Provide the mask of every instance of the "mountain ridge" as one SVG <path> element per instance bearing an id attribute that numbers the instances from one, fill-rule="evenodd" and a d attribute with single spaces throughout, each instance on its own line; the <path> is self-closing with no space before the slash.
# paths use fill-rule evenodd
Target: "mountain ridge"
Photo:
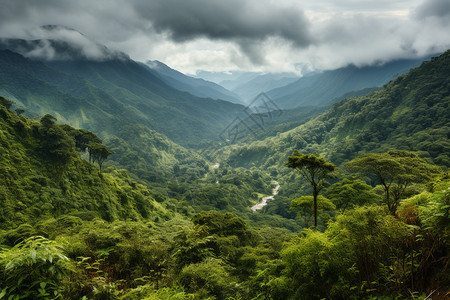
<path id="1" fill-rule="evenodd" d="M 151 69 L 156 75 L 168 84 L 179 90 L 184 91 L 199 97 L 225 100 L 234 103 L 243 104 L 242 100 L 234 93 L 215 83 L 199 78 L 191 77 L 171 68 L 162 62 L 156 61 L 147 61 L 145 65 Z"/>
<path id="2" fill-rule="evenodd" d="M 316 73 L 310 73 L 292 83 L 282 87 L 268 91 L 267 93 L 281 108 L 293 108 L 297 106 L 318 105 L 324 105 L 331 104 L 333 99 L 337 98 L 346 93 L 359 90 L 381 86 L 398 76 L 408 72 L 411 68 L 419 66 L 425 60 L 432 56 L 427 56 L 423 58 L 396 60 L 380 65 L 361 67 L 353 65 L 333 70 Z"/>
<path id="3" fill-rule="evenodd" d="M 187 139 L 186 130 L 199 131 L 193 134 L 201 137 L 203 127 L 212 125 L 222 118 L 224 123 L 228 122 L 226 116 L 219 116 L 220 112 L 200 122 L 196 116 L 206 113 L 205 109 L 197 111 L 188 103 L 181 104 L 190 109 L 184 112 L 172 107 L 165 115 L 161 113 L 165 103 L 150 102 L 144 98 L 140 98 L 131 91 L 118 87 L 114 90 L 130 97 L 129 102 L 123 102 L 113 93 L 106 91 L 80 76 L 56 70 L 41 62 L 27 59 L 19 54 L 3 49 L 0 53 L 0 87 L 0 94 L 15 100 L 21 104 L 16 108 L 23 109 L 27 115 L 30 111 L 34 117 L 39 117 L 49 113 L 54 114 L 60 122 L 66 122 L 73 126 L 97 132 L 108 146 L 112 146 L 117 153 L 114 160 L 118 162 L 121 167 L 127 167 L 131 172 L 148 180 L 155 180 L 159 181 L 166 176 L 172 176 L 173 167 L 179 160 L 191 156 L 190 151 L 174 143 L 152 128 L 170 125 L 170 121 L 182 122 L 187 125 L 174 126 L 168 130 L 174 130 Z M 193 104 L 206 102 L 206 109 L 217 110 L 221 107 L 229 108 L 231 104 L 237 112 L 241 110 L 241 106 L 222 101 L 195 98 L 189 94 L 176 91 L 182 95 L 187 95 Z M 143 113 L 144 107 L 132 106 L 134 99 L 140 100 L 143 105 L 154 105 L 153 115 L 160 114 L 159 119 L 171 118 L 158 125 L 158 119 L 152 119 Z M 131 153 L 140 154 L 139 165 L 129 158 Z M 177 115 L 170 115 L 175 109 L 181 120 L 173 120 Z M 140 92 L 143 88 L 136 84 L 136 93 Z M 214 130 L 209 134 L 215 136 Z M 99 81 L 104 79 L 99 75 Z M 129 149 L 123 152 L 119 149 Z M 210 125 L 203 125 L 210 121 Z M 217 124 L 217 131 L 221 130 Z M 139 139 L 135 136 L 139 132 Z M 168 106 L 169 100 L 165 100 Z"/>
<path id="4" fill-rule="evenodd" d="M 38 121 L 28 119 L 9 110 L 7 106 L 9 101 L 0 97 L 0 183 L 0 200 L 2 204 L 0 211 L 0 229 L 13 228 L 24 223 L 33 224 L 41 217 L 54 218 L 69 214 L 73 220 L 90 220 L 94 218 L 102 218 L 109 221 L 122 219 L 147 220 L 163 217 L 169 217 L 170 213 L 160 204 L 153 199 L 145 186 L 131 179 L 126 171 L 110 169 L 100 173 L 98 168 L 82 158 L 75 147 L 75 139 L 69 134 L 77 130 L 66 125 L 58 125 L 45 117 Z"/>
<path id="5" fill-rule="evenodd" d="M 365 96 L 346 99 L 336 103 L 328 110 L 304 124 L 275 136 L 243 145 L 236 145 L 223 150 L 232 166 L 259 165 L 266 169 L 272 166 L 279 166 L 294 149 L 309 153 L 317 153 L 337 164 L 368 152 L 381 152 L 391 149 L 417 151 L 424 157 L 444 166 L 450 166 L 450 126 L 450 77 L 450 49 L 441 55 L 423 63 L 418 67 L 388 83 L 382 90 L 373 92 Z"/>
<path id="6" fill-rule="evenodd" d="M 45 61 L 58 60 L 88 60 L 131 59 L 128 55 L 120 51 L 111 50 L 104 45 L 100 44 L 74 29 L 66 26 L 56 25 L 44 25 L 34 29 L 34 33 L 32 38 L 25 39 L 13 38 L 0 38 L 0 49 L 8 49 L 21 54 L 23 56 Z"/>

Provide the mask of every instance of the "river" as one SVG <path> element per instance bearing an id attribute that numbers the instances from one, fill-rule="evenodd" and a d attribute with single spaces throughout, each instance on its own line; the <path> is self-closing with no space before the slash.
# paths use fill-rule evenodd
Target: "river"
<path id="1" fill-rule="evenodd" d="M 265 206 L 267 205 L 267 201 L 269 200 L 273 200 L 275 195 L 277 195 L 280 187 L 279 183 L 277 181 L 273 181 L 273 182 L 276 186 L 275 187 L 272 191 L 272 195 L 270 196 L 266 196 L 262 198 L 261 202 L 260 202 L 253 206 L 251 208 L 252 211 L 256 211 L 261 209 Z"/>

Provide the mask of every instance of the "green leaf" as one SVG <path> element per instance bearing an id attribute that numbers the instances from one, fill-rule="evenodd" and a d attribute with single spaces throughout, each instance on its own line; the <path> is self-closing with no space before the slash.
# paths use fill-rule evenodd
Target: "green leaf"
<path id="1" fill-rule="evenodd" d="M 0 293 L 0 299 L 1 299 L 5 296 L 7 291 L 7 287 L 5 287 Z"/>
<path id="2" fill-rule="evenodd" d="M 31 255 L 33 262 L 36 262 L 36 250 L 32 250 L 31 253 Z"/>

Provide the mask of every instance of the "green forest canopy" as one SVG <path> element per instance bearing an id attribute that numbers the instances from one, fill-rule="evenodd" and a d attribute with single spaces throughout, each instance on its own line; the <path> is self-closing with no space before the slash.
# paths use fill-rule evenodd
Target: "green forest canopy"
<path id="1" fill-rule="evenodd" d="M 94 143 L 101 144 L 94 134 L 57 124 L 51 114 L 34 121 L 11 111 L 10 100 L 0 98 L 0 202 L 0 273 L 0 298 L 128 299 L 375 299 L 446 297 L 450 283 L 448 275 L 450 226 L 450 181 L 447 173 L 426 159 L 444 167 L 448 136 L 434 148 L 427 142 L 432 138 L 448 134 L 445 111 L 449 93 L 442 75 L 448 65 L 449 52 L 388 85 L 385 90 L 366 97 L 345 100 L 311 122 L 280 136 L 281 143 L 290 142 L 304 153 L 331 147 L 325 158 L 340 165 L 351 159 L 348 172 L 338 173 L 338 181 L 323 192 L 333 205 L 324 206 L 315 229 L 300 229 L 298 224 L 274 215 L 263 218 L 264 214 L 251 213 L 248 208 L 261 197 L 254 190 L 270 194 L 272 175 L 277 174 L 283 186 L 276 203 L 291 202 L 294 194 L 305 193 L 297 176 L 281 165 L 286 161 L 284 147 L 277 147 L 264 155 L 271 155 L 267 170 L 255 167 L 247 169 L 226 166 L 215 168 L 186 162 L 173 170 L 180 180 L 168 182 L 173 195 L 165 195 L 161 186 L 148 187 L 131 178 L 125 171 L 109 167 L 101 170 L 80 155 Z M 390 122 L 398 121 L 395 134 L 381 123 L 373 124 L 357 113 L 348 112 L 380 107 L 389 103 L 393 105 L 382 111 Z M 423 123 L 402 129 L 402 122 L 418 112 L 435 113 L 431 127 Z M 406 130 L 412 131 L 418 152 L 391 149 L 407 139 Z M 365 160 L 389 160 L 388 164 L 373 164 L 384 167 L 390 177 L 377 177 L 376 169 L 368 169 Z M 261 143 L 246 145 L 248 151 L 234 152 L 241 161 L 252 158 L 251 152 Z M 427 99 L 431 90 L 438 94 L 427 104 L 428 110 L 421 110 L 418 98 Z M 303 135 L 309 141 L 297 139 L 296 134 L 311 127 L 319 124 L 311 136 Z M 361 135 L 366 125 L 370 129 L 381 128 L 368 137 Z M 356 142 L 368 141 L 360 147 L 347 137 L 356 132 Z M 276 139 L 268 139 L 269 144 L 255 150 L 267 149 Z M 434 80 L 435 84 L 423 86 L 419 83 Z M 283 228 L 292 225 L 297 235 Z M 349 205 L 342 203 L 342 197 L 349 197 Z M 390 150 L 374 152 L 388 146 L 392 140 Z M 337 145 L 351 147 L 346 152 Z M 410 104 L 410 112 L 401 107 Z M 337 133 L 335 141 L 331 139 L 331 133 Z M 427 146 L 427 154 L 421 147 Z M 412 87 L 403 92 L 405 86 Z"/>

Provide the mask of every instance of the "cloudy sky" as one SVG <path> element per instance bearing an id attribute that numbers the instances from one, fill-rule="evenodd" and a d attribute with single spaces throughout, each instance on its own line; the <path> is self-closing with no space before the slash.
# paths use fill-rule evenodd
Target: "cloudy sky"
<path id="1" fill-rule="evenodd" d="M 40 38 L 38 26 L 49 24 L 64 25 L 78 30 L 87 37 L 112 49 L 123 51 L 137 61 L 159 60 L 180 71 L 191 74 L 199 70 L 216 71 L 227 71 L 238 70 L 272 72 L 301 72 L 306 69 L 332 69 L 352 63 L 359 65 L 379 63 L 399 58 L 411 58 L 444 51 L 450 47 L 450 0 L 227 0 L 62 0 L 0 0 L 0 37 Z"/>

